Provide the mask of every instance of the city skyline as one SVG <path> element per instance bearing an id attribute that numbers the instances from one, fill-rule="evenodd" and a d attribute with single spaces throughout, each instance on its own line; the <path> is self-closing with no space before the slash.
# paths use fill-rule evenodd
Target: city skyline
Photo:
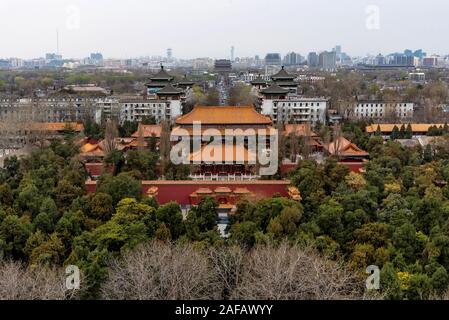
<path id="1" fill-rule="evenodd" d="M 428 54 L 449 54 L 449 46 L 437 36 L 449 28 L 449 22 L 443 18 L 449 4 L 434 0 L 429 0 L 433 5 L 424 7 L 418 12 L 412 8 L 420 1 L 410 0 L 405 7 L 399 0 L 358 1 L 344 0 L 337 4 L 330 1 L 320 0 L 313 3 L 302 1 L 279 0 L 277 10 L 273 10 L 271 1 L 243 1 L 229 0 L 206 4 L 198 0 L 189 1 L 188 5 L 179 0 L 170 0 L 162 2 L 131 0 L 126 7 L 102 0 L 93 3 L 84 0 L 74 1 L 60 1 L 56 4 L 48 0 L 35 3 L 21 0 L 17 1 L 3 0 L 0 4 L 0 10 L 9 13 L 0 22 L 2 45 L 0 52 L 1 58 L 16 57 L 27 59 L 41 57 L 46 53 L 58 51 L 56 35 L 58 31 L 60 53 L 66 58 L 83 58 L 94 52 L 102 52 L 105 58 L 125 58 L 151 56 L 165 56 L 167 48 L 173 48 L 173 57 L 188 59 L 200 57 L 229 58 L 231 45 L 235 47 L 235 57 L 252 57 L 258 54 L 262 59 L 267 52 L 278 52 L 284 54 L 293 51 L 305 55 L 309 52 L 329 50 L 339 43 L 350 56 L 386 54 L 401 51 L 406 48 L 415 49 L 423 48 Z M 258 15 L 250 15 L 252 10 L 257 11 Z M 408 18 L 398 19 L 399 14 Z M 13 32 L 7 32 L 14 26 Z"/>

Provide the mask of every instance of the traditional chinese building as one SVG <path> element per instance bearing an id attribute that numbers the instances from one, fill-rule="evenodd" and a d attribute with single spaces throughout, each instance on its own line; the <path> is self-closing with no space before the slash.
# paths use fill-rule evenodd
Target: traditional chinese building
<path id="1" fill-rule="evenodd" d="M 286 137 L 292 136 L 304 139 L 308 146 L 311 153 L 323 152 L 323 145 L 320 140 L 319 136 L 313 131 L 311 129 L 310 124 L 285 124 L 283 134 Z"/>
<path id="2" fill-rule="evenodd" d="M 247 106 L 240 107 L 232 106 L 219 106 L 215 107 L 197 106 L 189 113 L 178 118 L 172 132 L 172 136 L 178 137 L 178 141 L 187 136 L 193 141 L 201 141 L 199 149 L 192 148 L 188 158 L 191 168 L 192 178 L 197 179 L 229 180 L 254 179 L 258 177 L 255 171 L 257 159 L 257 151 L 249 146 L 250 140 L 258 143 L 264 134 L 266 139 L 262 142 L 264 151 L 270 150 L 270 136 L 278 133 L 272 126 L 272 122 L 269 117 L 259 114 L 253 107 Z M 214 136 L 220 135 L 220 144 L 213 147 L 200 139 L 205 136 Z M 194 123 L 201 128 L 195 129 Z"/>
<path id="3" fill-rule="evenodd" d="M 162 65 L 161 68 L 159 72 L 155 75 L 151 77 L 150 76 L 150 80 L 146 85 L 148 89 L 148 94 L 153 94 L 158 92 L 159 91 L 163 88 L 172 83 L 174 79 L 174 77 L 167 73 L 167 72 Z"/>
<path id="4" fill-rule="evenodd" d="M 353 143 L 345 138 L 341 136 L 330 143 L 324 144 L 324 148 L 330 156 L 336 157 L 340 164 L 346 165 L 350 170 L 355 172 L 359 172 L 363 171 L 363 167 L 367 160 L 369 153 L 363 150 Z"/>
<path id="5" fill-rule="evenodd" d="M 297 94 L 298 84 L 295 80 L 295 76 L 288 73 L 284 68 L 284 66 L 282 66 L 281 70 L 277 73 L 272 76 L 271 78 L 273 82 L 273 83 L 282 88 L 286 89 L 290 93 Z"/>

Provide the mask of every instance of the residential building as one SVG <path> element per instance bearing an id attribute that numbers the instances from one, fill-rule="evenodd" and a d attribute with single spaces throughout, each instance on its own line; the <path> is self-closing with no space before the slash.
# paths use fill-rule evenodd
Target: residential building
<path id="1" fill-rule="evenodd" d="M 278 53 L 268 53 L 265 57 L 265 65 L 269 65 L 280 66 L 282 63 L 281 55 Z"/>
<path id="2" fill-rule="evenodd" d="M 284 58 L 284 65 L 288 66 L 292 66 L 299 65 L 304 61 L 304 58 L 299 54 L 294 52 L 290 52 L 289 54 L 288 52 Z"/>
<path id="3" fill-rule="evenodd" d="M 418 82 L 425 82 L 426 78 L 426 76 L 424 72 L 410 72 L 408 76 L 411 81 Z"/>
<path id="4" fill-rule="evenodd" d="M 383 119 L 393 117 L 404 119 L 412 119 L 414 112 L 414 103 L 407 102 L 403 102 L 395 103 L 397 102 L 374 101 L 358 101 L 349 117 L 352 118 L 356 118 L 360 119 L 364 118 Z"/>
<path id="5" fill-rule="evenodd" d="M 423 58 L 422 65 L 425 67 L 434 67 L 438 65 L 438 57 L 434 56 L 430 57 L 427 57 Z"/>
<path id="6" fill-rule="evenodd" d="M 324 98 L 308 98 L 300 96 L 290 95 L 288 96 L 280 96 L 276 98 L 272 96 L 265 99 L 263 99 L 261 110 L 262 114 L 271 116 L 274 123 L 287 123 L 298 124 L 309 123 L 314 126 L 319 122 L 325 125 L 326 121 L 326 113 L 328 106 L 328 99 Z"/>
<path id="7" fill-rule="evenodd" d="M 310 52 L 308 55 L 308 60 L 307 58 L 308 65 L 309 67 L 314 68 L 318 67 L 319 63 L 319 57 L 317 53 L 315 52 Z"/>
<path id="8" fill-rule="evenodd" d="M 30 121 L 43 122 L 73 122 L 77 121 L 81 122 L 88 118 L 93 118 L 95 114 L 95 110 L 97 102 L 104 98 L 96 95 L 84 95 L 63 94 L 44 97 L 34 98 L 28 98 L 6 97 L 0 98 L 0 120 L 24 122 Z"/>
<path id="9" fill-rule="evenodd" d="M 132 99 L 121 99 L 119 103 L 120 113 L 119 119 L 122 124 L 124 121 L 139 122 L 148 117 L 154 117 L 157 123 L 164 121 L 172 122 L 182 114 L 182 107 L 181 100 L 153 99 L 136 98 Z"/>
<path id="10" fill-rule="evenodd" d="M 334 71 L 336 68 L 336 53 L 335 51 L 327 52 L 329 51 L 325 51 L 319 54 L 319 67 L 324 70 L 327 71 Z"/>

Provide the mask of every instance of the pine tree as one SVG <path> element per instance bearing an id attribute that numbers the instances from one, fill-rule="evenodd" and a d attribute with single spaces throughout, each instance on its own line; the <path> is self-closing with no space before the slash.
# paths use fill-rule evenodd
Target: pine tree
<path id="1" fill-rule="evenodd" d="M 405 133 L 405 138 L 407 139 L 411 139 L 413 136 L 413 132 L 411 124 L 409 123 L 407 126 Z"/>
<path id="2" fill-rule="evenodd" d="M 400 135 L 399 128 L 395 125 L 392 131 L 391 135 L 391 139 L 394 140 L 398 139 Z"/>

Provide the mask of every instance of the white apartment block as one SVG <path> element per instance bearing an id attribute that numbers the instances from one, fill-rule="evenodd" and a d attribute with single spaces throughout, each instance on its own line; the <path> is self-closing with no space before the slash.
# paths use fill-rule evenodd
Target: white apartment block
<path id="1" fill-rule="evenodd" d="M 358 119 L 367 118 L 382 119 L 394 116 L 403 119 L 409 119 L 413 118 L 414 110 L 414 103 L 410 103 L 400 102 L 399 103 L 393 102 L 369 101 L 359 101 L 354 108 L 353 117 Z"/>
<path id="2" fill-rule="evenodd" d="M 262 109 L 261 113 L 272 117 L 274 123 L 295 123 L 293 124 L 309 123 L 314 126 L 319 122 L 325 125 L 326 121 L 326 114 L 328 106 L 328 100 L 324 98 L 308 98 L 296 96 L 289 96 L 285 99 L 264 99 L 261 108 Z"/>
<path id="3" fill-rule="evenodd" d="M 271 80 L 271 76 L 267 74 L 262 74 L 252 73 L 246 72 L 240 76 L 240 80 L 241 80 L 247 83 L 251 83 L 250 82 L 255 80 L 256 79 L 261 78 L 265 81 L 269 82 Z"/>
<path id="4" fill-rule="evenodd" d="M 182 105 L 181 100 L 142 100 L 126 100 L 120 101 L 120 122 L 123 123 L 124 121 L 139 122 L 144 118 L 149 116 L 153 116 L 158 124 L 159 123 L 164 120 L 172 123 L 178 116 L 182 115 Z"/>
<path id="5" fill-rule="evenodd" d="M 94 115 L 95 107 L 100 98 L 96 97 L 92 97 L 56 96 L 58 97 L 34 98 L 0 98 L 0 120 L 7 121 L 31 121 L 54 122 L 75 122 L 73 121 L 81 122 Z"/>

